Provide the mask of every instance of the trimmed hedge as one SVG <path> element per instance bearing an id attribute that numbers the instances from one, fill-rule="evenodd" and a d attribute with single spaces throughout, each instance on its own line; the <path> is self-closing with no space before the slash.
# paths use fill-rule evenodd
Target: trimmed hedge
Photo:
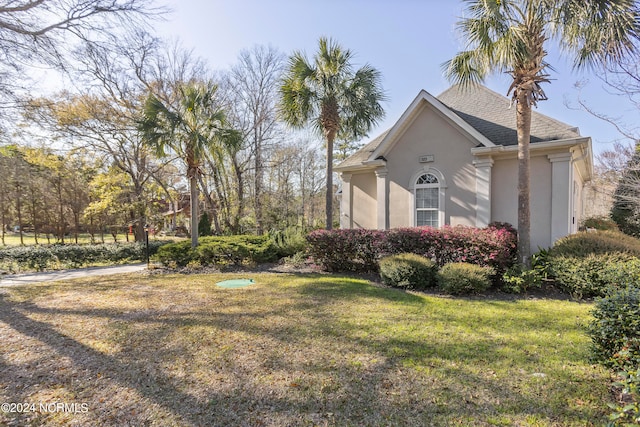
<path id="1" fill-rule="evenodd" d="M 333 271 L 377 271 L 377 261 L 385 251 L 381 250 L 386 232 L 378 230 L 356 229 L 342 229 L 340 230 L 316 230 L 307 235 L 308 250 L 315 263 L 321 266 L 324 270 Z"/>
<path id="2" fill-rule="evenodd" d="M 565 237 L 557 241 L 549 252 L 551 257 L 561 256 L 578 257 L 584 257 L 593 254 L 620 253 L 626 253 L 640 258 L 640 239 L 632 237 L 618 231 L 606 231 L 598 230 L 591 232 L 579 232 Z"/>
<path id="3" fill-rule="evenodd" d="M 145 260 L 146 254 L 146 248 L 145 243 L 137 242 L 135 243 L 124 243 L 89 245 L 80 245 L 72 244 L 58 245 L 18 246 L 0 249 L 0 267 L 5 268 L 11 271 L 18 270 L 36 270 L 41 271 L 46 269 L 63 268 L 73 268 L 91 264 L 101 263 Z M 159 248 L 171 242 L 163 241 L 149 241 L 149 251 L 151 255 L 155 254 Z"/>
<path id="4" fill-rule="evenodd" d="M 425 289 L 435 286 L 436 282 L 436 274 L 437 268 L 434 262 L 427 258 L 413 253 L 403 253 L 382 258 L 379 263 L 380 275 L 384 284 L 397 287 L 413 289 Z"/>
<path id="5" fill-rule="evenodd" d="M 610 290 L 622 288 L 640 283 L 640 259 L 624 253 L 614 253 L 610 254 L 592 254 L 582 257 L 555 256 L 548 259 L 550 273 L 554 278 L 556 286 L 561 290 L 577 298 L 604 297 Z"/>
<path id="6" fill-rule="evenodd" d="M 192 249 L 189 241 L 175 243 L 161 247 L 155 258 L 163 264 L 170 266 L 184 267 L 191 263 L 197 263 L 203 266 L 211 265 L 222 266 L 231 264 L 236 265 L 251 263 L 261 263 L 275 261 L 278 253 L 269 236 L 235 235 L 237 236 L 222 236 L 204 237 L 199 240 L 198 248 Z"/>
<path id="7" fill-rule="evenodd" d="M 473 294 L 487 290 L 491 287 L 491 277 L 495 274 L 495 270 L 490 267 L 485 267 L 468 263 L 460 262 L 446 264 L 440 269 L 437 274 L 438 285 L 443 292 L 453 295 Z"/>
<path id="8" fill-rule="evenodd" d="M 378 261 L 385 256 L 403 253 L 414 253 L 432 259 L 439 267 L 451 262 L 466 262 L 483 266 L 489 266 L 502 273 L 514 263 L 517 247 L 517 239 L 513 229 L 501 223 L 482 229 L 461 226 L 436 228 L 428 227 L 406 228 L 383 230 L 348 229 L 344 230 L 318 230 L 308 234 L 309 252 L 316 264 L 329 271 L 361 271 L 374 272 L 378 270 Z"/>
<path id="9" fill-rule="evenodd" d="M 607 231 L 581 232 L 567 236 L 557 241 L 555 245 L 548 251 L 545 267 L 557 288 L 577 298 L 603 297 L 610 291 L 640 282 L 640 240 L 616 231 Z"/>

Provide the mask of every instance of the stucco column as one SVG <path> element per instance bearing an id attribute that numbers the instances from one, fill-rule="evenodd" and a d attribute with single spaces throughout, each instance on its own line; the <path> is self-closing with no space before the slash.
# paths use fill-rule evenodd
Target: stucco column
<path id="1" fill-rule="evenodd" d="M 388 219 L 388 182 L 387 177 L 388 171 L 386 167 L 375 169 L 376 178 L 377 198 L 377 228 L 383 230 L 389 228 Z"/>
<path id="2" fill-rule="evenodd" d="M 567 235 L 571 232 L 571 227 L 572 209 L 571 205 L 572 195 L 571 191 L 572 185 L 572 167 L 571 163 L 572 157 L 571 153 L 556 153 L 547 156 L 552 165 L 551 190 L 551 244 L 555 243 L 555 241 Z"/>
<path id="3" fill-rule="evenodd" d="M 492 158 L 484 158 L 480 159 L 475 159 L 473 163 L 476 169 L 476 227 L 486 227 L 491 221 L 491 173 L 494 162 Z"/>
<path id="4" fill-rule="evenodd" d="M 352 174 L 346 173 L 341 173 L 340 177 L 342 181 L 342 196 L 340 202 L 340 229 L 349 229 L 353 228 L 352 203 L 351 178 Z"/>

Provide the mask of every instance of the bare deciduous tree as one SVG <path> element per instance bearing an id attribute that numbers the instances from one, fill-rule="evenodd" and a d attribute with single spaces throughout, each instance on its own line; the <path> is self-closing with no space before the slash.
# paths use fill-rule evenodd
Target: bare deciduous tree
<path id="1" fill-rule="evenodd" d="M 0 2 L 0 65 L 0 73 L 3 77 L 0 91 L 11 91 L 11 83 L 5 78 L 29 65 L 47 65 L 63 69 L 67 66 L 70 52 L 77 42 L 93 44 L 103 35 L 116 32 L 118 28 L 145 28 L 147 19 L 163 14 L 167 9 L 153 6 L 152 0 L 13 0 Z"/>
<path id="2" fill-rule="evenodd" d="M 266 152 L 280 134 L 277 118 L 278 84 L 283 70 L 285 56 L 273 47 L 256 46 L 251 49 L 242 51 L 236 65 L 232 67 L 223 80 L 229 104 L 230 118 L 234 126 L 242 132 L 245 149 L 234 158 L 234 166 L 251 170 L 253 174 L 253 204 L 257 233 L 264 233 L 263 196 Z M 240 169 L 236 169 L 236 177 L 241 178 Z M 240 207 L 245 202 L 239 199 Z M 243 153 L 244 159 L 239 158 Z"/>

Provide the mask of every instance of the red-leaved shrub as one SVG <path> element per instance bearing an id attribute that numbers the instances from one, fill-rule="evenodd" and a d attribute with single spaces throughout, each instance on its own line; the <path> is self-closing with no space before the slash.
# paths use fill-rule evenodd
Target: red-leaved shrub
<path id="1" fill-rule="evenodd" d="M 317 230 L 310 233 L 307 237 L 309 244 L 308 250 L 315 263 L 319 265 L 324 269 L 330 271 L 377 271 L 377 263 L 380 257 L 379 245 L 384 242 L 384 230 L 350 229 L 348 230 Z"/>
<path id="2" fill-rule="evenodd" d="M 414 253 L 430 258 L 439 266 L 454 262 L 465 262 L 483 266 L 493 267 L 497 273 L 502 273 L 513 264 L 515 258 L 517 237 L 513 228 L 507 224 L 493 224 L 483 229 L 461 226 L 436 228 L 428 227 L 402 228 L 387 230 L 366 230 L 360 229 L 338 230 L 317 230 L 308 235 L 309 251 L 315 262 L 325 270 L 334 271 L 377 271 L 377 261 L 385 256 L 403 253 Z"/>

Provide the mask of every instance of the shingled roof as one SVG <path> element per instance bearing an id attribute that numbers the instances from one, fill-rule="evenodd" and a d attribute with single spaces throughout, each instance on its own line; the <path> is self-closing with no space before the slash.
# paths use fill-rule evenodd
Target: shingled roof
<path id="1" fill-rule="evenodd" d="M 506 146 L 517 145 L 517 139 L 515 107 L 512 107 L 509 99 L 481 85 L 473 85 L 465 89 L 454 85 L 435 98 L 442 104 L 494 144 Z M 531 143 L 576 138 L 580 137 L 578 129 L 542 114 L 532 110 Z M 362 165 L 382 143 L 390 130 L 386 130 L 336 167 L 339 169 Z"/>
<path id="2" fill-rule="evenodd" d="M 364 146 L 362 147 L 338 165 L 339 169 L 340 168 L 356 166 L 362 165 L 362 163 L 368 160 L 371 155 L 381 143 L 387 135 L 391 129 L 388 129 L 377 137 Z"/>
<path id="3" fill-rule="evenodd" d="M 436 97 L 445 105 L 496 145 L 517 145 L 515 105 L 510 109 L 511 100 L 481 85 L 474 85 L 464 89 L 455 85 Z M 580 136 L 579 131 L 574 127 L 532 110 L 531 139 L 532 143 L 555 140 L 575 138 Z"/>

